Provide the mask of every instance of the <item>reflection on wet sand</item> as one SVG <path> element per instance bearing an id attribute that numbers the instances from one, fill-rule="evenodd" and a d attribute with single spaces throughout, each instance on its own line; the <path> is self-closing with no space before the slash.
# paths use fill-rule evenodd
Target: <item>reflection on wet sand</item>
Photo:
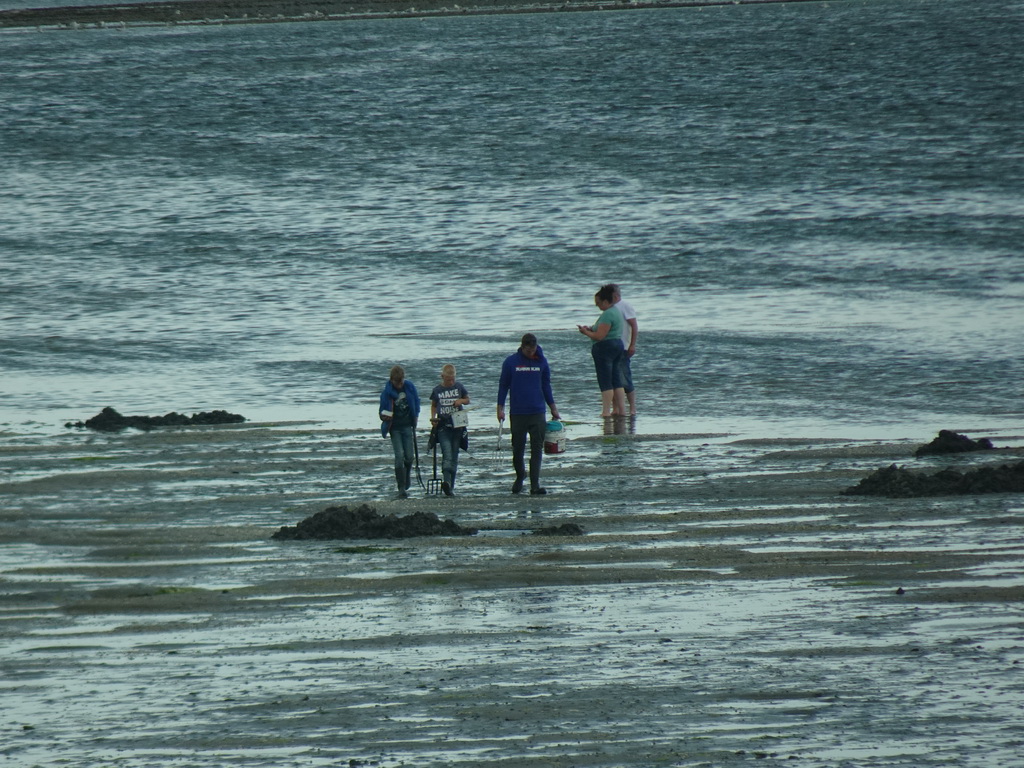
<path id="1" fill-rule="evenodd" d="M 604 419 L 603 427 L 605 435 L 632 435 L 636 433 L 636 416 L 617 416 Z"/>
<path id="2" fill-rule="evenodd" d="M 730 439 L 724 436 L 636 434 L 626 419 L 620 432 L 577 427 L 565 453 L 544 459 L 551 495 L 523 500 L 507 494 L 508 457 L 493 458 L 494 435 L 479 435 L 487 455 L 467 457 L 461 495 L 388 501 L 387 447 L 360 434 L 300 425 L 254 425 L 113 435 L 7 438 L 0 448 L 4 656 L 6 723 L 18 736 L 3 751 L 17 765 L 53 763 L 144 765 L 185 760 L 191 765 L 222 765 L 226 754 L 251 766 L 338 764 L 651 766 L 688 764 L 745 765 L 751 755 L 839 767 L 855 759 L 913 755 L 914 765 L 967 764 L 981 753 L 994 764 L 1013 764 L 1017 744 L 1012 733 L 1024 696 L 1010 673 L 1021 661 L 1017 607 L 1024 598 L 1021 500 L 1011 495 L 949 499 L 855 499 L 839 493 L 877 465 L 910 460 L 913 443 Z M 424 510 L 480 530 L 473 536 L 374 541 L 272 541 L 272 533 L 331 505 L 366 503 L 386 514 Z M 578 524 L 584 535 L 539 537 L 533 529 Z M 876 729 L 912 717 L 914 729 Z M 921 738 L 938 749 L 918 753 Z"/>

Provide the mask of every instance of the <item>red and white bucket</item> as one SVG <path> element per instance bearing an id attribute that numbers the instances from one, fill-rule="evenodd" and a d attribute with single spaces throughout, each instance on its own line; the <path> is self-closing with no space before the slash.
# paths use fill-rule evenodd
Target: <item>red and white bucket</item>
<path id="1" fill-rule="evenodd" d="M 565 452 L 566 446 L 566 439 L 564 427 L 560 421 L 552 420 L 547 423 L 544 440 L 544 451 L 548 454 L 559 454 Z"/>

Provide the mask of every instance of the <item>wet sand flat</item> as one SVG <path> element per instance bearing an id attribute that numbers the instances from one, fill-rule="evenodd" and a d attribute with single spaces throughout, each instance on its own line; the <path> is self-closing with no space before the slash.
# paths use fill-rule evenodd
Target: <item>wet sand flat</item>
<path id="1" fill-rule="evenodd" d="M 571 429 L 568 451 L 545 461 L 546 498 L 512 497 L 508 456 L 484 430 L 463 462 L 458 497 L 390 500 L 389 445 L 367 433 L 289 424 L 162 430 L 114 435 L 0 436 L 0 539 L 2 543 L 3 755 L 8 765 L 357 765 L 662 766 L 774 764 L 813 766 L 1012 765 L 1020 750 L 1019 713 L 1024 700 L 1024 498 L 1009 494 L 900 500 L 842 496 L 841 491 L 880 466 L 964 467 L 1019 458 L 1023 449 L 915 461 L 916 441 L 740 440 L 728 435 L 604 435 Z M 481 530 L 471 537 L 344 541 L 273 541 L 272 533 L 331 505 L 365 503 L 399 515 L 422 509 Z M 532 530 L 568 521 L 582 526 L 584 536 L 539 537 Z"/>

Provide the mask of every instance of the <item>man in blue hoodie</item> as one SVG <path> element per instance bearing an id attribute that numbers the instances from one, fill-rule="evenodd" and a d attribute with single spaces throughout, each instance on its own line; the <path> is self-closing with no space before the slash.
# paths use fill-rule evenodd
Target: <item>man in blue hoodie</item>
<path id="1" fill-rule="evenodd" d="M 551 417 L 558 421 L 560 417 L 552 394 L 550 368 L 534 334 L 528 332 L 522 338 L 518 351 L 504 360 L 500 377 L 497 404 L 497 420 L 504 423 L 506 397 L 510 402 L 510 424 L 514 467 L 517 476 L 511 492 L 517 494 L 522 492 L 527 475 L 524 459 L 527 434 L 530 442 L 530 455 L 529 476 L 532 495 L 543 495 L 547 492 L 540 484 L 540 473 L 543 454 L 543 445 L 546 428 L 546 408 L 550 408 Z"/>

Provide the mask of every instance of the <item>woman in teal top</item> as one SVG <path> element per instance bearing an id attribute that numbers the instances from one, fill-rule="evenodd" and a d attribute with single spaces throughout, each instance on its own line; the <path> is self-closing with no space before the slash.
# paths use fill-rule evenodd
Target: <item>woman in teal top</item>
<path id="1" fill-rule="evenodd" d="M 624 384 L 621 375 L 621 358 L 625 353 L 622 341 L 622 333 L 625 323 L 622 313 L 614 304 L 614 295 L 612 291 L 603 288 L 595 294 L 595 304 L 602 312 L 594 326 L 578 326 L 579 331 L 591 339 L 592 343 L 591 351 L 602 397 L 602 417 L 626 416 Z"/>

